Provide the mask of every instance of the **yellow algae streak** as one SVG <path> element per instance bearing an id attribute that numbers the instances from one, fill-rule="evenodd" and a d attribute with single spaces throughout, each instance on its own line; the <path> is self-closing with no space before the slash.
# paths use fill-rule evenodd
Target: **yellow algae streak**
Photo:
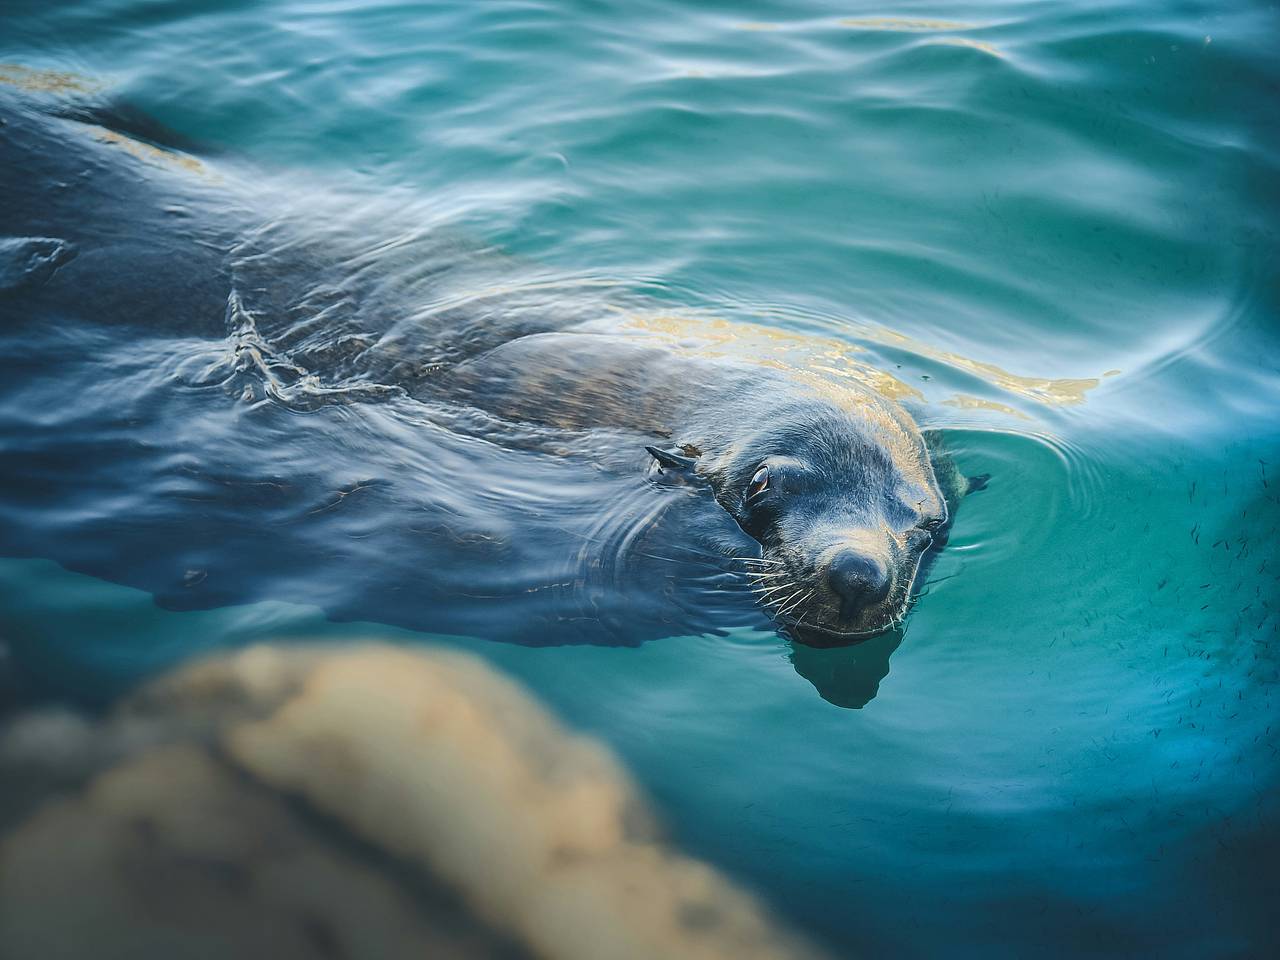
<path id="1" fill-rule="evenodd" d="M 994 364 L 971 359 L 953 352 L 940 350 L 922 342 L 883 328 L 873 328 L 863 334 L 878 343 L 906 348 L 917 354 L 971 373 L 986 382 L 1016 395 L 1049 405 L 1076 405 L 1084 402 L 1086 393 L 1100 383 L 1100 377 L 1072 379 L 1062 379 L 1027 377 L 1011 373 Z M 1116 370 L 1105 375 L 1115 375 Z"/>
<path id="2" fill-rule="evenodd" d="M 1101 378 L 1064 378 L 1060 379 L 1027 377 L 1011 373 L 993 364 L 974 360 L 952 353 L 939 351 L 934 356 L 941 361 L 974 374 L 991 384 L 1014 394 L 1049 405 L 1076 405 L 1084 402 L 1086 393 L 1098 386 Z"/>
<path id="3" fill-rule="evenodd" d="M 966 394 L 957 394 L 950 398 L 940 402 L 945 405 L 963 409 L 972 409 L 994 411 L 1020 420 L 1031 420 L 1027 415 L 1013 407 L 1008 405 Z"/>
<path id="4" fill-rule="evenodd" d="M 74 74 L 60 71 L 32 69 L 18 64 L 0 63 L 0 82 L 27 92 L 67 95 L 92 93 L 103 89 L 100 84 Z M 202 174 L 206 172 L 204 165 L 194 157 L 151 145 L 97 125 L 87 125 L 87 128 L 98 141 L 118 146 L 135 157 L 146 162 L 175 167 Z"/>
<path id="5" fill-rule="evenodd" d="M 206 169 L 202 163 L 194 157 L 152 145 L 99 126 L 92 125 L 88 127 L 95 138 L 102 142 L 118 146 L 133 156 L 145 162 L 183 169 L 205 175 Z"/>
<path id="6" fill-rule="evenodd" d="M 932 38 L 924 42 L 931 44 L 941 44 L 966 47 L 972 48 L 995 57 L 1003 59 L 1006 55 L 993 45 L 987 42 L 975 40 L 966 37 L 952 36 Z"/>
<path id="7" fill-rule="evenodd" d="M 978 29 L 977 25 L 961 22 L 912 18 L 880 18 L 846 18 L 839 21 L 839 25 L 856 29 L 913 32 L 928 31 L 952 31 Z"/>
<path id="8" fill-rule="evenodd" d="M 949 32 L 979 29 L 981 25 L 964 22 L 914 18 L 868 17 L 866 18 L 845 18 L 835 21 L 836 26 L 854 29 L 893 32 Z M 751 31 L 774 31 L 794 26 L 815 26 L 814 21 L 806 23 L 742 22 L 733 25 L 737 29 Z M 829 20 L 820 25 L 828 26 Z"/>
<path id="9" fill-rule="evenodd" d="M 909 18 L 848 18 L 838 21 L 841 26 L 855 29 L 900 32 L 951 32 L 980 29 L 980 25 L 963 22 Z M 990 43 L 965 37 L 937 37 L 926 42 L 969 47 L 999 58 L 1004 58 L 1003 52 Z"/>
<path id="10" fill-rule="evenodd" d="M 622 328 L 662 337 L 674 347 L 707 356 L 724 356 L 768 366 L 812 373 L 830 381 L 853 380 L 892 399 L 923 401 L 923 394 L 918 389 L 854 356 L 865 349 L 830 337 L 788 332 L 770 326 L 742 324 L 719 318 L 698 318 L 665 314 L 626 313 L 621 322 Z M 937 348 L 885 328 L 863 328 L 858 335 L 881 345 L 908 350 L 917 355 L 962 370 L 1001 390 L 1046 405 L 1061 406 L 1081 404 L 1102 378 L 1047 378 L 1018 375 L 996 365 Z M 1026 418 L 1003 404 L 958 396 L 951 405 L 987 408 Z M 1109 371 L 1102 376 L 1113 376 L 1119 371 Z"/>
<path id="11" fill-rule="evenodd" d="M 853 381 L 894 400 L 924 400 L 923 395 L 912 386 L 854 356 L 865 351 L 862 347 L 827 337 L 789 332 L 768 326 L 731 322 L 721 318 L 697 318 L 667 314 L 629 313 L 622 322 L 623 329 L 662 337 L 674 349 L 709 357 L 724 357 L 809 375 L 812 383 L 819 379 L 828 384 Z"/>
<path id="12" fill-rule="evenodd" d="M 0 82 L 28 92 L 54 93 L 58 94 L 89 93 L 101 88 L 99 85 L 77 75 L 61 71 L 39 70 L 12 63 L 0 63 Z"/>

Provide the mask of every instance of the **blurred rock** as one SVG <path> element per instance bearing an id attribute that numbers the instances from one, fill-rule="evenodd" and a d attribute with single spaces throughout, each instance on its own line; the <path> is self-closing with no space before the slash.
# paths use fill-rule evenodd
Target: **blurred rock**
<path id="1" fill-rule="evenodd" d="M 0 955 L 9 960 L 40 958 L 544 957 L 559 960 L 813 957 L 816 952 L 773 922 L 759 903 L 713 869 L 662 842 L 635 787 L 615 760 L 596 742 L 569 734 L 523 690 L 476 659 L 459 653 L 364 647 L 261 648 L 183 668 L 136 693 L 99 722 L 55 709 L 20 714 L 0 730 L 0 826 Z"/>

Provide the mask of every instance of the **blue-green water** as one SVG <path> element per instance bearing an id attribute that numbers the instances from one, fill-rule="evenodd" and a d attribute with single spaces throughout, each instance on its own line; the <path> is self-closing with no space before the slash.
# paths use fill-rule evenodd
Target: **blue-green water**
<path id="1" fill-rule="evenodd" d="M 759 626 L 617 647 L 604 643 L 539 646 L 453 638 L 519 676 L 574 724 L 613 744 L 651 794 L 676 840 L 754 888 L 783 915 L 841 955 L 1267 955 L 1274 947 L 1280 825 L 1277 742 L 1280 408 L 1276 218 L 1280 208 L 1280 15 L 1271 4 L 909 3 L 886 7 L 808 3 L 30 3 L 8 0 L 0 16 L 0 61 L 80 74 L 189 139 L 198 154 L 336 198 L 395 196 L 426 204 L 454 231 L 553 278 L 584 280 L 656 300 L 667 309 L 836 337 L 919 391 L 921 422 L 946 429 L 962 466 L 993 481 L 966 503 L 903 634 L 838 651 L 806 650 Z M 144 592 L 59 567 L 76 549 L 120 583 L 135 582 L 114 552 L 135 500 L 85 504 L 12 497 L 0 518 L 11 530 L 55 530 L 77 545 L 0 560 L 0 630 L 29 690 L 98 700 L 148 672 L 208 649 L 292 636 L 433 638 L 382 622 L 332 623 L 284 576 L 236 605 L 169 613 Z M 142 350 L 90 390 L 102 370 L 56 368 L 43 345 L 43 378 L 2 396 L 3 437 L 10 450 L 47 450 L 129 392 L 161 389 Z M 4 459 L 6 491 L 44 484 L 49 476 L 17 455 Z M 222 451 L 239 435 L 233 418 L 215 439 Z M 128 496 L 147 500 L 149 475 L 137 475 Z"/>

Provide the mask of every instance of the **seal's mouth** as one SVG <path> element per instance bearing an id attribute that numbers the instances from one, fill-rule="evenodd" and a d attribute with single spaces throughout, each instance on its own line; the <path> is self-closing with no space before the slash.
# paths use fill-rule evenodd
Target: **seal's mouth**
<path id="1" fill-rule="evenodd" d="M 901 617 L 887 621 L 881 626 L 872 630 L 847 632 L 811 626 L 807 624 L 787 623 L 780 624 L 782 632 L 794 640 L 807 646 L 819 648 L 829 648 L 856 645 L 884 635 L 900 628 L 902 622 Z"/>
<path id="2" fill-rule="evenodd" d="M 779 625 L 789 630 L 824 635 L 829 639 L 850 642 L 875 636 L 898 626 L 910 607 L 912 576 L 896 583 L 889 596 L 878 602 L 865 606 L 851 608 L 849 603 L 831 594 L 831 590 L 815 585 L 812 578 L 792 577 L 780 569 L 776 574 L 753 574 L 757 599 Z"/>
<path id="3" fill-rule="evenodd" d="M 802 639 L 815 638 L 827 645 L 857 642 L 883 634 L 901 625 L 911 605 L 911 596 L 904 596 L 898 602 L 891 604 L 878 604 L 875 608 L 861 610 L 853 618 L 845 620 L 835 616 L 823 616 L 821 612 L 814 612 L 812 616 L 794 616 L 788 613 L 774 613 L 774 619 L 789 633 Z"/>
<path id="4" fill-rule="evenodd" d="M 821 634 L 834 639 L 854 640 L 871 638 L 888 631 L 900 625 L 906 615 L 909 605 L 904 603 L 899 613 L 883 618 L 879 624 L 870 627 L 844 626 L 838 623 L 825 624 L 819 620 L 811 624 L 801 619 L 787 616 L 777 618 L 779 623 L 789 630 Z"/>
<path id="5" fill-rule="evenodd" d="M 882 596 L 864 604 L 853 604 L 835 593 L 826 583 L 825 571 L 802 567 L 787 558 L 761 558 L 750 562 L 753 566 L 751 576 L 758 603 L 768 611 L 778 625 L 793 638 L 813 646 L 832 646 L 855 643 L 881 635 L 899 627 L 918 598 L 917 584 L 923 581 L 921 571 L 936 552 L 930 544 L 900 561 L 892 572 L 887 590 Z"/>

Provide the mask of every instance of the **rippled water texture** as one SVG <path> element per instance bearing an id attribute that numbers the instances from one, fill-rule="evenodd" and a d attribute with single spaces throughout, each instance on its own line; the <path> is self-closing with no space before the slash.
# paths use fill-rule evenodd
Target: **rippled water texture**
<path id="1" fill-rule="evenodd" d="M 220 229 L 207 212 L 250 223 L 226 265 L 236 296 L 219 295 L 204 327 L 185 323 L 208 292 L 195 278 L 177 303 L 155 294 L 157 270 L 188 277 L 180 257 L 95 274 L 85 238 L 130 235 L 77 205 L 70 154 L 2 173 L 0 270 L 0 696 L 100 703 L 193 654 L 269 638 L 368 637 L 465 647 L 521 678 L 573 725 L 602 737 L 629 764 L 676 842 L 749 888 L 836 955 L 1268 955 L 1276 946 L 1277 746 L 1280 418 L 1276 221 L 1280 206 L 1280 17 L 1268 4 L 906 3 L 889 8 L 811 3 L 42 3 L 8 0 L 0 14 L 0 93 L 8 103 L 72 104 L 96 156 L 120 156 L 127 197 L 177 196 L 157 212 L 195 264 Z M 753 603 L 738 566 L 705 546 L 733 535 L 733 523 L 683 487 L 651 482 L 638 439 L 624 433 L 515 427 L 419 390 L 460 339 L 601 319 L 868 383 L 900 399 L 987 488 L 966 499 L 904 627 L 860 645 L 826 650 L 792 644 Z M 44 294 L 67 276 L 98 278 L 58 300 Z"/>

